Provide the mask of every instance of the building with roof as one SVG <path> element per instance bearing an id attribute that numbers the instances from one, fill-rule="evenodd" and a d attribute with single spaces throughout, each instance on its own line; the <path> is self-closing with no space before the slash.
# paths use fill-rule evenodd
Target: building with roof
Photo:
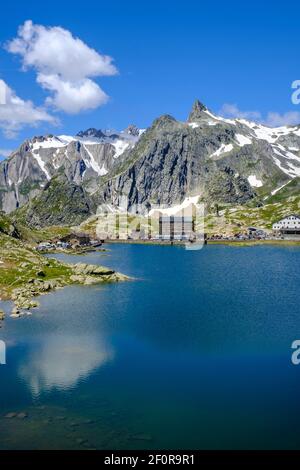
<path id="1" fill-rule="evenodd" d="M 298 215 L 293 214 L 284 218 L 273 224 L 272 228 L 275 233 L 276 234 L 284 238 L 285 239 L 300 239 L 300 216 Z"/>

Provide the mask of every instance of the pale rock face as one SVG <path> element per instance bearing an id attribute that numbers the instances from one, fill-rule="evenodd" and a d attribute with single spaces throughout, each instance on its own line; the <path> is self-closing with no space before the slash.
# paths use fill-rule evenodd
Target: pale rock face
<path id="1" fill-rule="evenodd" d="M 25 204 L 39 193 L 58 172 L 63 169 L 69 180 L 84 187 L 89 193 L 97 189 L 98 179 L 108 174 L 117 162 L 123 158 L 123 154 L 128 153 L 135 145 L 139 138 L 139 132 L 133 125 L 127 130 L 121 133 L 104 133 L 100 130 L 90 129 L 84 132 L 80 132 L 76 137 L 66 136 L 45 136 L 35 137 L 31 140 L 26 142 L 6 160 L 0 163 L 0 205 L 3 210 L 8 213 Z"/>
<path id="2" fill-rule="evenodd" d="M 268 192 L 287 182 L 293 177 L 297 176 L 300 169 L 300 157 L 288 147 L 298 145 L 298 128 L 286 128 L 272 129 L 243 120 L 231 120 L 216 116 L 196 100 L 187 123 L 178 122 L 172 116 L 163 116 L 155 121 L 152 126 L 141 138 L 131 153 L 127 167 L 123 164 L 123 172 L 100 188 L 98 193 L 110 206 L 121 207 L 125 204 L 124 209 L 134 210 L 134 204 L 145 206 L 145 213 L 150 210 L 152 203 L 172 207 L 182 203 L 188 195 L 199 194 L 201 199 L 209 203 L 214 202 L 243 203 L 256 196 L 257 189 Z M 285 145 L 279 142 L 284 140 Z"/>

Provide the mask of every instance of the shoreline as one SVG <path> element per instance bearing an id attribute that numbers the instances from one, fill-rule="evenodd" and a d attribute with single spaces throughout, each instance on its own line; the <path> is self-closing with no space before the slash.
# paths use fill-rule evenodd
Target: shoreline
<path id="1" fill-rule="evenodd" d="M 300 246 L 300 240 L 283 240 L 279 239 L 257 240 L 231 240 L 221 239 L 219 240 L 207 240 L 205 245 L 218 245 L 222 244 L 224 245 L 247 246 L 271 245 L 294 246 Z M 104 246 L 112 244 L 119 244 L 142 245 L 165 246 L 184 246 L 189 243 L 185 241 L 173 241 L 139 240 L 108 240 L 104 242 Z M 189 245 L 191 246 L 196 245 L 197 241 Z"/>
<path id="2" fill-rule="evenodd" d="M 49 253 L 43 253 L 43 255 L 38 255 L 40 263 L 39 265 L 40 271 L 36 273 L 34 277 L 25 280 L 14 288 L 7 290 L 7 287 L 12 287 L 13 283 L 9 286 L 2 284 L 0 287 L 6 288 L 5 294 L 1 296 L 0 300 L 4 302 L 8 301 L 12 302 L 12 306 L 11 317 L 16 318 L 26 315 L 31 315 L 31 310 L 39 307 L 39 302 L 35 299 L 40 296 L 65 287 L 73 285 L 88 285 L 133 280 L 130 277 L 117 272 L 111 269 L 96 265 L 80 263 L 63 263 L 54 259 L 50 260 L 45 255 Z M 207 246 L 219 245 L 240 247 L 265 246 L 300 247 L 300 240 L 207 240 Z M 184 247 L 187 243 L 183 241 L 141 240 L 108 240 L 103 246 L 113 244 L 159 246 L 179 246 Z M 89 252 L 104 252 L 108 250 L 103 249 L 97 250 L 86 250 L 76 253 L 61 251 L 51 251 L 50 254 L 55 254 L 60 253 L 74 255 L 79 254 L 83 255 Z M 55 276 L 46 274 L 49 267 L 55 271 Z M 0 308 L 0 328 L 4 318 Z M 44 278 L 43 270 L 47 271 Z"/>
<path id="3" fill-rule="evenodd" d="M 210 245 L 217 245 L 219 244 L 237 246 L 243 247 L 244 246 L 269 246 L 273 245 L 278 246 L 300 246 L 300 240 L 245 240 L 208 240 L 207 244 Z"/>
<path id="4" fill-rule="evenodd" d="M 0 238 L 1 259 L 0 270 L 0 301 L 12 301 L 10 317 L 15 318 L 19 318 L 20 316 L 32 314 L 31 310 L 36 308 L 40 305 L 36 298 L 47 293 L 72 285 L 90 285 L 104 283 L 109 283 L 133 280 L 128 276 L 117 272 L 113 269 L 99 265 L 88 264 L 84 263 L 65 263 L 42 255 L 19 240 L 13 238 L 3 234 Z M 5 318 L 4 312 L 0 309 L 0 329 Z"/>

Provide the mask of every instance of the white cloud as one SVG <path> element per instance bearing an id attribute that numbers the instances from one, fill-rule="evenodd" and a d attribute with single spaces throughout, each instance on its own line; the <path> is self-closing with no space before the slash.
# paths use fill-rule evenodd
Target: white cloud
<path id="1" fill-rule="evenodd" d="M 241 111 L 236 104 L 227 104 L 229 103 L 223 105 L 220 111 L 220 114 L 225 117 L 237 118 L 251 120 L 265 125 L 271 127 L 277 127 L 289 125 L 300 125 L 300 112 L 296 111 L 287 112 L 282 114 L 275 112 L 268 112 L 265 118 L 260 111 Z"/>
<path id="2" fill-rule="evenodd" d="M 20 377 L 27 382 L 33 395 L 36 396 L 43 392 L 49 392 L 56 389 L 65 391 L 73 387 L 94 371 L 113 359 L 114 355 L 112 348 L 103 341 L 100 337 L 96 337 L 83 335 L 70 335 L 48 335 L 46 340 L 42 342 L 38 350 L 32 350 L 29 357 L 24 358 L 19 370 Z"/>
<path id="3" fill-rule="evenodd" d="M 54 106 L 55 108 L 63 110 L 70 114 L 75 114 L 88 109 L 94 109 L 107 102 L 108 98 L 107 96 L 95 82 L 89 79 L 83 79 L 78 82 L 76 82 L 61 80 L 58 75 L 50 75 L 38 74 L 37 81 L 43 88 L 54 92 L 54 96 L 47 98 L 46 103 Z"/>
<path id="4" fill-rule="evenodd" d="M 0 127 L 7 138 L 14 138 L 21 129 L 26 126 L 32 126 L 34 127 L 43 122 L 54 124 L 58 121 L 53 116 L 49 115 L 45 109 L 37 107 L 29 100 L 26 101 L 17 96 L 15 92 L 2 80 L 0 80 L 0 88 L 4 91 L 5 101 L 0 106 Z"/>
<path id="5" fill-rule="evenodd" d="M 52 96 L 47 99 L 47 103 L 52 105 L 56 108 L 72 114 L 88 109 L 93 109 L 105 103 L 108 98 L 104 92 L 90 77 L 117 75 L 117 70 L 112 62 L 112 58 L 101 54 L 89 47 L 80 39 L 72 36 L 71 32 L 60 27 L 48 27 L 33 24 L 31 20 L 27 20 L 18 30 L 18 37 L 9 42 L 6 47 L 9 52 L 21 55 L 24 70 L 33 67 L 37 73 L 37 81 L 43 88 L 52 92 Z"/>
<path id="6" fill-rule="evenodd" d="M 242 111 L 238 108 L 236 104 L 232 104 L 226 103 L 221 107 L 220 114 L 225 117 L 231 117 L 243 119 L 254 120 L 260 120 L 261 118 L 261 113 L 257 111 Z"/>
<path id="7" fill-rule="evenodd" d="M 299 125 L 300 123 L 300 112 L 294 111 L 290 112 L 287 112 L 283 114 L 282 114 L 275 112 L 269 112 L 266 120 L 266 124 L 271 127 L 278 127 L 288 125 Z"/>

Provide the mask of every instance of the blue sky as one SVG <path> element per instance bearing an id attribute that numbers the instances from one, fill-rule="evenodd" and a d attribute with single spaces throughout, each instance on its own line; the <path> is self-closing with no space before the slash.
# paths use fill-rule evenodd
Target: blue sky
<path id="1" fill-rule="evenodd" d="M 300 112 L 300 107 L 291 103 L 291 83 L 300 78 L 300 61 L 299 32 L 300 3 L 295 1 L 273 2 L 253 1 L 249 2 L 229 1 L 200 2 L 191 0 L 179 1 L 115 1 L 87 0 L 79 4 L 67 1 L 47 0 L 40 2 L 28 0 L 2 3 L 0 40 L 2 46 L 17 36 L 18 27 L 28 20 L 47 27 L 60 26 L 100 53 L 111 56 L 118 71 L 118 75 L 102 76 L 92 78 L 110 98 L 106 104 L 96 109 L 72 114 L 48 106 L 47 112 L 60 120 L 56 127 L 49 123 L 38 124 L 36 128 L 24 125 L 12 139 L 0 132 L 0 149 L 13 149 L 26 138 L 43 133 L 72 134 L 89 127 L 124 129 L 130 122 L 145 128 L 159 115 L 168 113 L 181 120 L 185 120 L 196 96 L 215 112 L 219 111 L 225 103 L 236 104 L 239 110 L 260 112 L 263 119 L 270 112 Z M 2 47 L 0 53 L 0 78 L 24 100 L 31 100 L 35 106 L 44 106 L 45 99 L 52 94 L 36 83 L 37 72 L 34 67 L 22 72 L 22 61 L 19 55 L 10 53 Z"/>

